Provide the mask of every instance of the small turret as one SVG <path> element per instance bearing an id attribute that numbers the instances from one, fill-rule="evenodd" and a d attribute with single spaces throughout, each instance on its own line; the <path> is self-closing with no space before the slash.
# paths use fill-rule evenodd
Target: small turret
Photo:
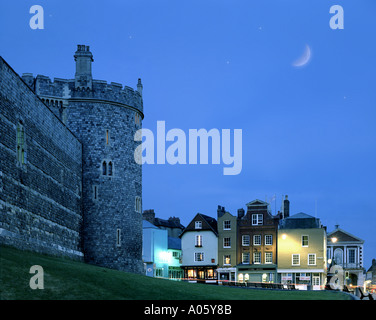
<path id="1" fill-rule="evenodd" d="M 92 89 L 92 68 L 93 56 L 89 49 L 89 46 L 83 45 L 78 45 L 75 53 L 74 58 L 76 62 L 75 83 L 75 89 Z"/>

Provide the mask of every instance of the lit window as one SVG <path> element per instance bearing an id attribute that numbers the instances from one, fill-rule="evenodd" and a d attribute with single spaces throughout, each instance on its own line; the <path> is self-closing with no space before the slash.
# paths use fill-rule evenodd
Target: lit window
<path id="1" fill-rule="evenodd" d="M 195 240 L 195 246 L 198 247 L 202 247 L 203 244 L 202 239 L 202 235 L 196 235 Z"/>
<path id="2" fill-rule="evenodd" d="M 229 255 L 224 255 L 224 265 L 230 265 L 231 263 L 231 256 Z"/>
<path id="3" fill-rule="evenodd" d="M 202 252 L 196 252 L 194 258 L 195 258 L 194 261 L 197 262 L 204 261 L 204 253 Z"/>

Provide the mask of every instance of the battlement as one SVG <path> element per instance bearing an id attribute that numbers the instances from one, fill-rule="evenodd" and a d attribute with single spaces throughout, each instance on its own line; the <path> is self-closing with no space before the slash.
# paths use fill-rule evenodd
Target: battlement
<path id="1" fill-rule="evenodd" d="M 34 92 L 42 98 L 51 100 L 52 99 L 63 100 L 76 99 L 92 99 L 115 103 L 134 108 L 140 111 L 143 118 L 143 111 L 142 88 L 141 79 L 138 79 L 137 90 L 133 89 L 132 87 L 120 84 L 115 82 L 107 83 L 107 81 L 92 79 L 92 89 L 81 87 L 75 88 L 75 79 L 70 79 L 54 78 L 53 81 L 49 77 L 42 75 L 38 75 L 34 78 L 32 73 L 23 73 L 22 78 Z"/>

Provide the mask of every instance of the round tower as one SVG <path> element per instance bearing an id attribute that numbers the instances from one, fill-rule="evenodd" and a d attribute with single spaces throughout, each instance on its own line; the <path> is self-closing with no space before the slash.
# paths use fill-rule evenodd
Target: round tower
<path id="1" fill-rule="evenodd" d="M 141 273 L 143 268 L 142 259 L 142 167 L 134 161 L 134 151 L 138 143 L 134 141 L 134 133 L 142 127 L 143 112 L 142 89 L 141 79 L 138 79 L 137 90 L 115 83 L 92 79 L 91 66 L 94 58 L 87 45 L 79 45 L 75 54 L 76 68 L 75 79 L 69 82 L 70 99 L 67 109 L 67 125 L 82 142 L 83 147 L 82 172 L 82 198 L 83 224 L 82 228 L 84 255 L 86 262 L 106 267 L 127 271 Z"/>

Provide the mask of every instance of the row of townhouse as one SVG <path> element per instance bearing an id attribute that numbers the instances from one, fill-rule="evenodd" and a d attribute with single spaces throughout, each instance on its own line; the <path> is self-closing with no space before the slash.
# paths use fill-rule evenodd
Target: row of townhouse
<path id="1" fill-rule="evenodd" d="M 269 203 L 259 200 L 255 200 L 246 204 L 248 210 L 239 209 L 237 217 L 226 211 L 224 207 L 218 206 L 217 219 L 198 213 L 180 235 L 182 252 L 181 267 L 184 271 L 184 278 L 193 281 L 215 282 L 219 281 L 250 282 L 292 283 L 302 289 L 310 288 L 315 289 L 323 288 L 327 280 L 327 269 L 334 263 L 344 268 L 342 283 L 357 285 L 363 285 L 363 263 L 362 258 L 364 241 L 338 228 L 327 235 L 326 227 L 321 224 L 320 219 L 301 212 L 290 217 L 289 210 L 290 205 L 287 196 L 283 202 L 282 212 L 272 216 Z"/>

